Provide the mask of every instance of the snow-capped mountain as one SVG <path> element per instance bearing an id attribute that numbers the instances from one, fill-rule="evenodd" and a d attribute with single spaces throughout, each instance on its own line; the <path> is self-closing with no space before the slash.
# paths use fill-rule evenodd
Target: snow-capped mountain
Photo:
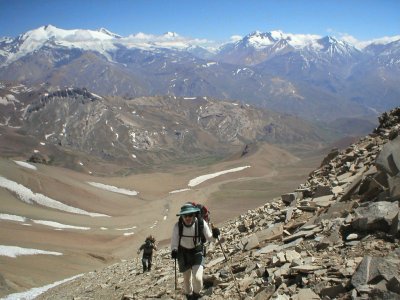
<path id="1" fill-rule="evenodd" d="M 159 51 L 164 49 L 171 50 L 181 50 L 193 53 L 199 53 L 203 56 L 211 57 L 211 53 L 221 61 L 237 64 L 241 64 L 240 61 L 232 61 L 228 57 L 239 56 L 245 56 L 258 52 L 262 59 L 244 64 L 253 65 L 261 62 L 271 57 L 263 54 L 275 55 L 289 51 L 299 51 L 305 49 L 309 49 L 316 52 L 336 53 L 346 56 L 356 48 L 343 41 L 340 41 L 332 37 L 321 37 L 316 35 L 288 34 L 278 31 L 264 32 L 256 31 L 233 43 L 228 43 L 217 49 L 207 41 L 199 39 L 191 39 L 183 37 L 174 32 L 168 32 L 159 36 L 142 33 L 138 33 L 123 37 L 104 28 L 97 30 L 72 29 L 68 30 L 58 28 L 51 25 L 47 25 L 29 31 L 19 36 L 13 40 L 9 38 L 0 40 L 0 55 L 6 58 L 2 64 L 8 64 L 43 47 L 78 49 L 84 51 L 93 51 L 101 54 L 111 59 L 109 53 L 114 52 L 120 48 Z"/>
<path id="2" fill-rule="evenodd" d="M 234 43 L 228 44 L 222 47 L 217 57 L 219 60 L 230 63 L 250 65 L 256 65 L 265 61 L 269 60 L 278 55 L 283 55 L 289 52 L 297 52 L 308 53 L 309 59 L 317 58 L 322 55 L 333 60 L 337 59 L 350 58 L 358 54 L 361 51 L 344 41 L 340 41 L 330 36 L 322 37 L 314 35 L 302 35 L 286 34 L 280 31 L 275 31 L 263 33 L 257 31 L 246 36 L 242 39 Z"/>
<path id="3" fill-rule="evenodd" d="M 361 52 L 353 46 L 344 41 L 340 41 L 330 36 L 328 36 L 317 40 L 317 44 L 321 46 L 322 47 L 318 50 L 331 56 L 332 57 L 336 56 L 347 57 L 352 57 L 359 54 Z"/>
<path id="4" fill-rule="evenodd" d="M 103 28 L 98 30 L 67 30 L 48 25 L 27 32 L 14 39 L 0 39 L 0 80 L 22 82 L 30 85 L 43 84 L 55 88 L 71 87 L 86 88 L 98 94 L 130 97 L 164 95 L 187 96 L 207 96 L 223 99 L 232 99 L 279 111 L 298 115 L 311 120 L 331 120 L 339 117 L 374 114 L 378 111 L 387 110 L 400 99 L 399 40 L 372 44 L 362 49 L 330 36 L 324 37 L 308 34 L 287 34 L 281 31 L 262 32 L 256 31 L 235 42 L 226 44 L 219 48 L 205 40 L 184 37 L 172 31 L 159 36 L 141 33 L 122 37 Z"/>
<path id="5" fill-rule="evenodd" d="M 57 28 L 51 25 L 47 25 L 27 32 L 14 40 L 14 50 L 8 57 L 5 63 L 10 63 L 41 49 L 46 47 L 50 48 L 79 49 L 85 51 L 95 51 L 106 56 L 108 51 L 115 50 L 114 39 L 118 39 L 117 35 L 111 33 L 103 28 L 98 31 L 88 30 L 82 30 L 78 29 L 74 30 L 66 30 Z"/>
<path id="6" fill-rule="evenodd" d="M 340 41 L 332 37 L 328 36 L 314 40 L 303 40 L 303 44 L 299 42 L 292 44 L 291 48 L 285 47 L 286 51 L 278 51 L 270 52 L 269 57 L 256 65 L 255 68 L 261 72 L 271 74 L 271 70 L 277 75 L 296 81 L 305 82 L 312 82 L 318 85 L 325 84 L 332 91 L 332 84 L 336 84 L 336 81 L 342 81 L 349 75 L 353 67 L 361 61 L 363 56 L 362 51 L 344 41 Z M 290 46 L 290 41 L 286 39 L 277 41 L 277 43 L 286 42 Z"/>
<path id="7" fill-rule="evenodd" d="M 391 67 L 395 67 L 400 68 L 400 39 L 386 44 L 371 44 L 365 48 L 366 52 L 370 53 L 381 66 Z"/>
<path id="8" fill-rule="evenodd" d="M 233 43 L 227 44 L 222 47 L 216 57 L 220 61 L 234 64 L 255 65 L 264 61 L 274 55 L 280 53 L 284 53 L 288 51 L 293 50 L 293 46 L 290 45 L 286 39 L 282 38 L 282 33 L 277 31 L 264 33 L 257 31 L 246 36 L 242 39 Z"/>
<path id="9" fill-rule="evenodd" d="M 4 53 L 0 52 L 1 56 L 5 57 L 3 64 L 9 64 L 40 49 L 45 47 L 54 48 L 77 49 L 84 51 L 93 51 L 105 56 L 107 59 L 112 60 L 110 54 L 120 48 L 149 50 L 166 49 L 178 49 L 178 50 L 191 48 L 195 46 L 199 47 L 202 41 L 192 40 L 188 40 L 173 32 L 168 32 L 160 36 L 151 35 L 140 33 L 123 37 L 117 34 L 111 32 L 104 28 L 97 30 L 85 30 L 79 29 L 67 30 L 58 28 L 51 25 L 47 25 L 27 32 L 21 35 L 12 41 L 7 40 L 7 43 L 11 43 L 13 48 L 8 51 L 2 44 L 0 40 L 0 48 Z"/>

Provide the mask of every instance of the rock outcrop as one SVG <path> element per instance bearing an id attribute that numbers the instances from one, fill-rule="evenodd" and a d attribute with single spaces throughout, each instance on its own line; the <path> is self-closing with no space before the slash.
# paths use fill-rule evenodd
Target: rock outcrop
<path id="1" fill-rule="evenodd" d="M 321 167 L 310 174 L 308 180 L 294 191 L 221 225 L 222 238 L 219 242 L 209 244 L 204 279 L 203 299 L 364 299 L 400 299 L 400 252 L 399 241 L 400 233 L 399 210 L 400 163 L 399 154 L 400 108 L 396 108 L 380 119 L 380 126 L 372 133 L 343 151 L 334 151 Z M 154 271 L 142 274 L 139 259 L 134 259 L 109 266 L 102 270 L 97 270 L 55 288 L 38 297 L 38 299 L 182 299 L 182 277 L 178 275 L 178 290 L 175 290 L 174 266 L 168 247 L 157 252 Z"/>

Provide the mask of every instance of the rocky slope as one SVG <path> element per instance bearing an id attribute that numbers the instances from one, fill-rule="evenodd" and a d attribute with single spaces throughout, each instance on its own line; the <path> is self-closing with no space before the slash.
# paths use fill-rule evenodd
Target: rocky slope
<path id="1" fill-rule="evenodd" d="M 375 131 L 342 151 L 333 150 L 323 161 L 320 167 L 310 174 L 306 182 L 293 192 L 285 194 L 276 199 L 268 199 L 265 205 L 220 225 L 222 233 L 221 244 L 213 243 L 207 246 L 208 252 L 203 294 L 204 299 L 400 299 L 400 250 L 399 246 L 400 226 L 399 220 L 400 180 L 400 107 L 380 116 L 380 125 Z M 42 294 L 38 299 L 181 299 L 182 277 L 178 275 L 178 290 L 174 289 L 174 265 L 167 247 L 159 250 L 156 256 L 154 270 L 142 275 L 140 262 L 138 258 L 112 265 L 104 269 L 91 272 Z"/>

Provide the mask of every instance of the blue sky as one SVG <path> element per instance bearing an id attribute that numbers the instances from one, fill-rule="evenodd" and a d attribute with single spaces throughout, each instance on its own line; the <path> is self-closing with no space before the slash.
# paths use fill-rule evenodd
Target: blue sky
<path id="1" fill-rule="evenodd" d="M 31 29 L 50 24 L 63 29 L 98 29 L 103 27 L 115 33 L 126 36 L 140 32 L 158 35 L 171 31 L 186 37 L 201 38 L 217 41 L 228 41 L 231 36 L 238 35 L 243 36 L 257 30 L 264 32 L 280 29 L 286 33 L 328 35 L 339 37 L 343 35 L 350 35 L 362 41 L 400 34 L 400 0 L 274 0 L 200 0 L 196 1 L 186 0 L 25 0 L 0 0 L 0 37 L 6 36 L 15 37 Z"/>

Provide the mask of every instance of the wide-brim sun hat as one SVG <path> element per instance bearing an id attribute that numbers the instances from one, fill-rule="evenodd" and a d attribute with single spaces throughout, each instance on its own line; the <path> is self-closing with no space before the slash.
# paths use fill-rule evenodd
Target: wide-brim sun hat
<path id="1" fill-rule="evenodd" d="M 194 206 L 191 204 L 186 204 L 182 206 L 180 212 L 176 215 L 179 216 L 189 214 L 196 213 L 200 211 L 200 209 L 199 208 Z"/>

